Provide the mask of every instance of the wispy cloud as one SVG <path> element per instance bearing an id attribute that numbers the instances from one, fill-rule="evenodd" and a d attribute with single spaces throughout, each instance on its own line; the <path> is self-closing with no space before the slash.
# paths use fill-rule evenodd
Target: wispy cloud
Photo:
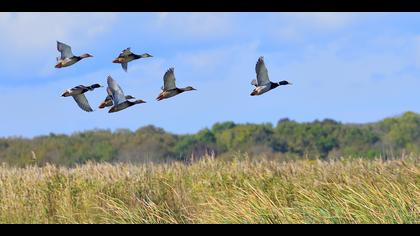
<path id="1" fill-rule="evenodd" d="M 198 39 L 196 38 L 205 39 L 211 39 L 224 38 L 227 36 L 232 34 L 234 29 L 231 14 L 223 13 L 161 13 L 156 15 L 156 20 L 154 26 L 155 30 L 161 32 L 166 32 L 169 40 L 169 38 L 185 38 Z"/>
<path id="2" fill-rule="evenodd" d="M 309 36 L 313 37 L 317 35 L 323 35 L 346 29 L 347 28 L 362 20 L 363 15 L 352 13 L 338 13 L 316 12 L 312 12 L 310 13 L 279 13 L 272 16 L 267 28 L 269 34 L 279 39 L 289 41 L 304 41 Z"/>
<path id="3" fill-rule="evenodd" d="M 84 44 L 87 40 L 92 39 L 101 33 L 105 32 L 110 29 L 117 19 L 116 14 L 112 13 L 40 13 L 0 13 L 0 29 L 3 33 L 1 38 L 7 42 L 2 44 L 8 48 L 19 49 L 27 51 L 41 50 L 49 47 L 51 43 L 58 39 L 68 41 L 72 41 L 75 45 Z"/>
<path id="4" fill-rule="evenodd" d="M 3 59 L 0 64 L 0 101 L 14 100 L 5 104 L 7 112 L 0 116 L 0 135 L 23 134 L 28 136 L 53 132 L 70 132 L 96 128 L 126 128 L 135 129 L 144 125 L 153 124 L 177 133 L 193 132 L 219 121 L 232 120 L 236 122 L 274 122 L 283 117 L 304 121 L 326 118 L 331 118 L 346 122 L 362 122 L 371 121 L 406 111 L 420 109 L 416 90 L 420 85 L 420 31 L 414 26 L 420 23 L 420 15 L 345 13 L 123 13 L 119 16 L 112 13 L 57 13 L 44 15 L 40 13 L 0 13 L 0 31 L 5 33 L 0 49 L 15 57 L 13 63 Z M 105 86 L 107 74 L 112 75 L 120 84 L 126 93 L 147 101 L 147 103 L 110 115 L 105 110 L 87 114 L 80 110 L 71 98 L 58 97 L 63 90 L 81 84 L 100 83 Z M 249 81 L 255 78 L 255 64 L 258 56 L 264 56 L 271 81 L 279 81 L 285 79 L 292 82 L 292 86 L 282 87 L 258 97 L 248 96 L 253 88 Z M 74 46 L 75 53 L 92 52 L 95 57 L 63 70 L 53 68 L 54 60 L 58 53 L 54 45 L 57 38 Z M 191 85 L 199 90 L 159 102 L 154 101 L 163 83 L 163 75 L 168 68 L 174 66 L 178 87 Z M 154 57 L 130 62 L 128 74 L 117 64 L 112 64 L 110 60 L 128 45 L 137 53 L 150 52 Z M 90 102 L 96 107 L 106 95 L 105 88 L 87 94 Z M 18 72 L 26 80 L 10 83 L 11 78 Z M 22 40 L 34 34 L 34 41 Z M 41 78 L 32 78 L 35 73 L 41 73 Z M 129 31 L 130 37 L 119 37 Z M 15 71 L 6 65 L 13 64 Z M 56 18 L 64 19 L 61 24 Z M 29 50 L 31 54 L 22 54 Z M 67 19 L 74 16 L 78 19 Z"/>
<path id="5" fill-rule="evenodd" d="M 0 32 L 2 32 L 2 43 L 0 46 L 1 51 L 8 54 L 8 60 L 4 62 L 8 63 L 8 67 L 21 68 L 27 66 L 35 64 L 40 65 L 41 58 L 45 58 L 46 55 L 52 55 L 48 52 L 56 51 L 55 46 L 56 40 L 64 41 L 75 47 L 86 47 L 95 41 L 98 36 L 111 30 L 117 19 L 117 14 L 113 13 L 0 13 Z"/>

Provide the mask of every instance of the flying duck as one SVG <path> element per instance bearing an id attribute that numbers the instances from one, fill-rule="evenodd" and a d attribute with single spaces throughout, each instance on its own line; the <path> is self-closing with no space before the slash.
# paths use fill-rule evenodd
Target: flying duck
<path id="1" fill-rule="evenodd" d="M 113 106 L 112 95 L 108 95 L 103 102 L 99 105 L 99 109 L 102 109 L 106 107 L 110 107 Z M 136 99 L 133 97 L 134 96 L 128 95 L 124 97 L 128 100 L 133 99 Z M 108 93 L 110 92 L 107 89 Z"/>
<path id="2" fill-rule="evenodd" d="M 174 74 L 174 68 L 169 68 L 164 75 L 163 80 L 164 78 L 164 86 L 160 89 L 162 89 L 162 91 L 156 99 L 159 101 L 165 99 L 169 98 L 184 92 L 187 91 L 197 90 L 190 86 L 183 88 L 177 88 L 175 83 L 176 81 Z"/>
<path id="3" fill-rule="evenodd" d="M 133 101 L 128 100 L 120 86 L 117 83 L 111 76 L 108 76 L 107 82 L 108 86 L 107 90 L 108 94 L 111 98 L 114 105 L 112 107 L 108 112 L 108 113 L 112 113 L 117 112 L 137 104 L 146 103 L 146 102 L 140 99 Z"/>
<path id="4" fill-rule="evenodd" d="M 125 49 L 120 53 L 118 57 L 113 60 L 113 63 L 120 63 L 123 69 L 123 70 L 127 72 L 128 68 L 128 62 L 142 58 L 144 58 L 153 57 L 153 56 L 147 53 L 146 53 L 139 55 L 135 54 L 131 52 L 130 48 L 126 48 L 128 49 Z"/>
<path id="5" fill-rule="evenodd" d="M 288 82 L 284 80 L 277 83 L 272 82 L 269 80 L 268 71 L 265 65 L 263 57 L 259 57 L 255 68 L 257 76 L 257 79 L 252 80 L 250 83 L 256 87 L 252 92 L 250 95 L 253 96 L 261 95 L 279 86 L 284 85 L 288 85 L 292 84 Z"/>
<path id="6" fill-rule="evenodd" d="M 87 112 L 92 112 L 93 110 L 89 104 L 88 100 L 84 94 L 88 91 L 92 91 L 97 88 L 102 87 L 102 86 L 98 84 L 94 84 L 90 86 L 86 86 L 80 85 L 70 89 L 68 89 L 60 96 L 64 97 L 67 97 L 72 96 L 78 105 L 81 109 Z"/>
<path id="7" fill-rule="evenodd" d="M 61 53 L 61 57 L 59 59 L 57 56 L 57 63 L 55 66 L 55 68 L 59 68 L 66 67 L 70 66 L 81 60 L 85 58 L 92 57 L 94 57 L 93 56 L 87 53 L 83 54 L 79 56 L 74 56 L 72 52 L 71 47 L 61 42 L 57 41 L 57 50 Z"/>

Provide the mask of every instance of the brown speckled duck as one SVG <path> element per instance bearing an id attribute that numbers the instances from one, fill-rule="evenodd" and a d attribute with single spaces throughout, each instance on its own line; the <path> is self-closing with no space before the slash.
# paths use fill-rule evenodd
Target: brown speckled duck
<path id="1" fill-rule="evenodd" d="M 130 48 L 126 48 L 128 49 L 125 49 L 120 53 L 118 57 L 113 60 L 113 63 L 120 63 L 123 69 L 123 70 L 127 72 L 128 68 L 128 62 L 142 58 L 144 58 L 153 57 L 153 56 L 147 53 L 146 53 L 139 55 L 135 54 L 131 52 Z"/>
<path id="2" fill-rule="evenodd" d="M 57 58 L 57 63 L 55 66 L 55 68 L 61 68 L 70 66 L 76 63 L 85 58 L 93 57 L 93 56 L 87 53 L 77 56 L 73 55 L 71 48 L 71 47 L 61 42 L 57 41 L 57 50 L 61 53 L 61 57 L 59 58 Z"/>
<path id="3" fill-rule="evenodd" d="M 175 96 L 186 91 L 190 91 L 195 90 L 197 90 L 190 86 L 183 88 L 177 88 L 176 85 L 175 81 L 176 81 L 174 74 L 174 68 L 171 68 L 167 70 L 167 71 L 164 75 L 164 86 L 162 87 L 162 91 L 156 99 L 159 101 L 165 99 Z"/>
<path id="4" fill-rule="evenodd" d="M 106 107 L 110 107 L 114 105 L 113 102 L 112 97 L 113 96 L 108 93 L 111 93 L 110 92 L 107 88 L 108 94 L 109 94 L 102 103 L 99 105 L 99 109 L 102 109 Z M 129 95 L 128 95 L 124 97 L 128 100 L 135 99 L 133 96 Z"/>

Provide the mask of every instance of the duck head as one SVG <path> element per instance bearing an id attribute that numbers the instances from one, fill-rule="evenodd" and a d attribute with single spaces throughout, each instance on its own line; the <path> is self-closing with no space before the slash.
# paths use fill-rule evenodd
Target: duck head
<path id="1" fill-rule="evenodd" d="M 86 53 L 84 54 L 83 54 L 79 57 L 81 58 L 85 58 L 94 57 L 90 54 Z"/>
<path id="2" fill-rule="evenodd" d="M 145 103 L 147 102 L 141 99 L 139 99 L 135 101 L 132 103 L 137 104 Z"/>
<path id="3" fill-rule="evenodd" d="M 182 90 L 187 91 L 189 91 L 198 90 L 190 86 L 187 87 L 186 87 Z"/>
<path id="4" fill-rule="evenodd" d="M 292 83 L 287 82 L 289 81 L 284 80 L 282 82 L 281 80 L 278 84 L 281 86 L 282 85 L 292 85 Z"/>
<path id="5" fill-rule="evenodd" d="M 104 87 L 99 84 L 94 84 L 88 87 L 91 91 L 92 90 L 98 88 Z"/>
<path id="6" fill-rule="evenodd" d="M 144 58 L 153 57 L 153 56 L 147 53 L 145 53 L 141 55 L 140 54 L 141 58 Z"/>

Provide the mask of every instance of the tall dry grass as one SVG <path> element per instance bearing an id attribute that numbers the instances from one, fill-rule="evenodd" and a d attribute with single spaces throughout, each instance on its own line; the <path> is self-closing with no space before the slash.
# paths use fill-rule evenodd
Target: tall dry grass
<path id="1" fill-rule="evenodd" d="M 190 165 L 178 164 L 147 164 L 138 166 L 126 164 L 87 164 L 70 169 L 48 165 L 43 167 L 29 167 L 22 169 L 4 166 L 0 168 L 0 223 L 415 223 L 420 223 L 420 177 L 419 158 L 412 157 L 401 160 L 385 161 L 349 160 L 328 162 L 318 161 L 296 161 L 284 163 L 272 161 L 254 161 L 248 160 L 224 161 L 208 158 Z"/>

